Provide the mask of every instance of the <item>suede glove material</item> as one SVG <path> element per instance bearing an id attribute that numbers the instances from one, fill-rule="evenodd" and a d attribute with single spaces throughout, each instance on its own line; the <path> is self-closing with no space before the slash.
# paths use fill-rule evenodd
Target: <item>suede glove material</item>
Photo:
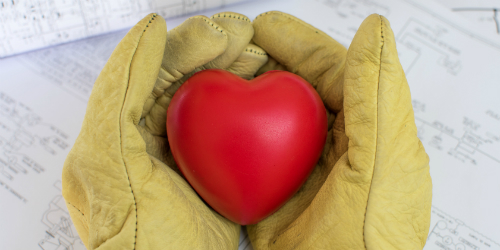
<path id="1" fill-rule="evenodd" d="M 329 118 L 329 134 L 323 153 L 312 175 L 296 195 L 277 212 L 260 223 L 247 227 L 254 249 L 422 249 L 426 239 L 430 222 L 431 188 L 428 158 L 417 136 L 408 85 L 397 56 L 394 37 L 387 20 L 379 15 L 369 16 L 359 29 L 348 51 L 334 40 L 322 32 L 292 16 L 279 12 L 268 12 L 261 15 L 251 24 L 246 17 L 233 13 L 222 13 L 209 18 L 201 16 L 191 18 L 167 34 L 164 19 L 153 14 L 140 21 L 127 35 L 117 47 L 94 85 L 81 132 L 65 163 L 63 171 L 63 192 L 70 214 L 82 240 L 88 249 L 237 249 L 240 226 L 224 218 L 206 206 L 180 174 L 170 153 L 165 128 L 167 108 L 171 98 L 180 85 L 196 71 L 211 68 L 222 68 L 248 79 L 269 70 L 277 69 L 288 70 L 301 76 L 313 85 L 323 99 Z"/>
<path id="2" fill-rule="evenodd" d="M 386 18 L 375 14 L 368 17 L 360 26 L 348 50 L 324 33 L 294 17 L 280 12 L 267 12 L 257 17 L 253 23 L 255 31 L 253 41 L 268 53 L 270 60 L 258 73 L 273 69 L 284 69 L 299 75 L 313 85 L 323 100 L 329 116 L 329 133 L 323 154 L 311 176 L 297 194 L 278 211 L 256 225 L 248 226 L 249 235 L 255 250 L 269 249 L 420 249 L 424 247 L 429 230 L 432 186 L 429 171 L 429 159 L 417 135 L 409 88 L 396 51 L 394 35 Z"/>
<path id="3" fill-rule="evenodd" d="M 233 13 L 221 13 L 210 18 L 199 16 L 191 18 L 167 33 L 164 19 L 152 13 L 134 26 L 116 48 L 98 78 L 93 88 L 80 134 L 65 162 L 62 179 L 64 198 L 75 226 L 86 247 L 92 249 L 238 249 L 240 226 L 224 218 L 204 204 L 187 182 L 181 176 L 170 153 L 166 133 L 166 110 L 173 94 L 185 79 L 197 71 L 210 68 L 226 69 L 245 78 L 251 78 L 267 60 L 266 53 L 256 46 L 249 44 L 254 32 L 251 22 L 245 16 Z"/>

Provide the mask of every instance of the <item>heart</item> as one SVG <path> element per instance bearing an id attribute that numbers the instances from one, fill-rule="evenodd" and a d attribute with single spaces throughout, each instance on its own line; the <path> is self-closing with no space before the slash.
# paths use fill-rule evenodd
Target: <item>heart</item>
<path id="1" fill-rule="evenodd" d="M 169 144 L 176 163 L 187 180 L 200 196 L 216 211 L 232 221 L 243 225 L 254 224 L 275 212 L 295 194 L 310 174 L 321 154 L 327 136 L 327 121 L 325 108 L 320 97 L 310 84 L 297 75 L 284 71 L 269 71 L 249 81 L 243 79 L 227 71 L 211 69 L 196 73 L 179 88 L 171 100 L 167 112 L 167 131 Z"/>

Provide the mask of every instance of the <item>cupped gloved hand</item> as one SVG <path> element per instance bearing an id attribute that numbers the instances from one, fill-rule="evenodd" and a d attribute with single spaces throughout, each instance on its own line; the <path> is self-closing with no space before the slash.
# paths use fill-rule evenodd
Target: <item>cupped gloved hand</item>
<path id="1" fill-rule="evenodd" d="M 429 170 L 429 160 L 417 135 L 409 88 L 397 54 L 394 36 L 387 19 L 378 15 L 371 15 L 360 26 L 348 50 L 322 32 L 294 17 L 280 12 L 267 12 L 257 17 L 253 23 L 255 34 L 252 40 L 267 52 L 270 58 L 268 63 L 260 69 L 259 73 L 275 69 L 287 70 L 299 75 L 313 85 L 323 100 L 329 116 L 329 133 L 323 153 L 314 171 L 299 192 L 278 211 L 256 225 L 248 226 L 249 236 L 255 249 L 422 249 L 426 241 L 430 222 L 431 194 L 432 185 Z"/>
<path id="2" fill-rule="evenodd" d="M 245 78 L 252 78 L 256 72 L 267 60 L 266 54 L 258 47 L 249 43 L 254 33 L 251 22 L 245 16 L 233 13 L 221 13 L 210 18 L 199 16 L 191 18 L 167 33 L 164 19 L 154 14 L 149 15 L 132 28 L 115 50 L 94 85 L 80 134 L 66 160 L 63 171 L 63 195 L 75 226 L 87 249 L 236 249 L 238 245 L 240 226 L 226 219 L 208 207 L 181 176 L 170 153 L 166 131 L 166 111 L 172 96 L 185 79 L 197 71 L 210 68 L 225 69 Z"/>

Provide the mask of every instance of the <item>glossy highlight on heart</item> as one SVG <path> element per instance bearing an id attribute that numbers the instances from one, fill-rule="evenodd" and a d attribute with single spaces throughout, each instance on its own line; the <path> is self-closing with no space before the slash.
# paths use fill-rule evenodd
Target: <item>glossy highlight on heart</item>
<path id="1" fill-rule="evenodd" d="M 269 71 L 249 81 L 223 70 L 212 69 L 199 72 L 192 76 L 179 88 L 173 97 L 167 111 L 167 131 L 170 147 L 175 160 L 184 176 L 200 196 L 216 211 L 232 221 L 243 225 L 254 224 L 275 212 L 295 194 L 310 174 L 320 156 L 325 143 L 327 132 L 327 122 L 326 111 L 321 99 L 312 86 L 299 76 L 285 71 Z"/>

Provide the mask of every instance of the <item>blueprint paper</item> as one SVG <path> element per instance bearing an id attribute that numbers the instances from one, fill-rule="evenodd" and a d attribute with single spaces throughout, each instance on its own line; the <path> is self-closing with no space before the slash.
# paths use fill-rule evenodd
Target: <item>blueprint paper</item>
<path id="1" fill-rule="evenodd" d="M 63 43 L 127 28 L 132 26 L 149 13 L 155 12 L 166 18 L 176 17 L 238 2 L 244 0 L 96 0 L 92 1 L 82 0 L 0 0 L 0 48 L 0 58 L 7 56 Z"/>
<path id="2" fill-rule="evenodd" d="M 419 136 L 429 155 L 434 188 L 430 233 L 425 250 L 500 249 L 500 217 L 497 210 L 500 205 L 500 183 L 500 115 L 499 84 L 500 46 L 495 38 L 485 33 L 475 34 L 480 30 L 443 7 L 435 7 L 434 3 L 391 0 L 344 0 L 316 1 L 297 0 L 293 1 L 273 1 L 227 6 L 224 10 L 242 13 L 251 18 L 267 10 L 281 10 L 292 14 L 321 29 L 347 47 L 363 19 L 374 11 L 388 18 L 394 31 L 401 61 L 411 89 Z M 118 32 L 0 60 L 0 176 L 0 249 L 84 249 L 73 226 L 60 193 L 60 181 L 63 162 L 79 132 L 92 85 L 113 49 L 126 32 Z M 252 250 L 246 231 L 242 230 L 239 250 Z M 167 21 L 167 28 L 174 28 L 187 17 Z M 200 13 L 209 16 L 221 10 Z"/>

